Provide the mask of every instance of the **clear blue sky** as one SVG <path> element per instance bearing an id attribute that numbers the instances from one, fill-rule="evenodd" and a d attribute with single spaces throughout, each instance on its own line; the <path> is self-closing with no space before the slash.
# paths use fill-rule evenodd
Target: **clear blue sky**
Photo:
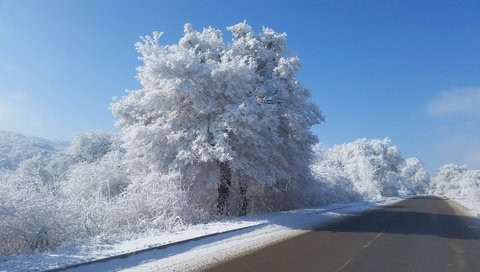
<path id="1" fill-rule="evenodd" d="M 480 169 L 480 1 L 419 1 L 415 0 L 377 1 L 176 1 L 44 1 L 0 0 L 0 129 L 9 130 L 56 140 L 68 140 L 77 133 L 87 130 L 114 131 L 109 105 L 113 96 L 121 97 L 126 89 L 140 88 L 135 77 L 135 68 L 140 64 L 134 46 L 139 36 L 156 31 L 164 31 L 163 43 L 174 43 L 182 34 L 184 22 L 191 22 L 196 29 L 211 26 L 224 30 L 226 26 L 245 20 L 257 30 L 267 26 L 288 34 L 289 47 L 298 54 L 303 64 L 299 78 L 312 93 L 312 100 L 319 104 L 328 121 L 313 129 L 323 144 L 329 146 L 363 137 L 372 138 L 390 137 L 406 157 L 415 156 L 420 158 L 431 171 L 446 163 L 468 164 L 472 168 Z"/>

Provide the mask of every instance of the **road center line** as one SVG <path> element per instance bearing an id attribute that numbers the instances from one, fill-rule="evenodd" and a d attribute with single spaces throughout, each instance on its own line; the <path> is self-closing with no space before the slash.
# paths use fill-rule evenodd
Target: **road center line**
<path id="1" fill-rule="evenodd" d="M 368 248 L 371 244 L 383 234 L 383 232 L 380 232 L 382 233 L 379 233 L 371 240 L 366 244 L 362 246 L 365 248 Z"/>
<path id="2" fill-rule="evenodd" d="M 345 262 L 341 267 L 336 270 L 335 271 L 335 272 L 339 272 L 347 266 L 352 260 L 352 258 L 351 258 Z"/>

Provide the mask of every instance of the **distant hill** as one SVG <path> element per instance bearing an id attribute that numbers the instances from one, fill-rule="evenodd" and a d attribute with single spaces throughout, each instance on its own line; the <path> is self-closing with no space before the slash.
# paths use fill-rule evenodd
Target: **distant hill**
<path id="1" fill-rule="evenodd" d="M 49 141 L 41 138 L 25 136 L 21 134 L 7 131 L 0 131 L 0 169 L 16 169 L 21 162 L 28 159 L 36 157 L 43 157 L 50 156 L 65 148 L 66 143 Z"/>

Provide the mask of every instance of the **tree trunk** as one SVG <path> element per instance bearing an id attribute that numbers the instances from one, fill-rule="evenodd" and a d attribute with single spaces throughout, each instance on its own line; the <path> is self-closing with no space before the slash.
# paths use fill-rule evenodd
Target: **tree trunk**
<path id="1" fill-rule="evenodd" d="M 228 162 L 220 162 L 220 183 L 218 187 L 218 191 L 217 210 L 218 214 L 223 215 L 227 214 L 228 211 L 227 206 L 227 201 L 229 197 L 230 193 L 231 182 L 232 176 L 230 166 Z"/>
<path id="2" fill-rule="evenodd" d="M 246 195 L 247 191 L 247 187 L 245 183 L 241 182 L 240 183 L 240 187 L 241 205 L 240 216 L 245 216 L 247 213 L 248 204 L 248 200 Z"/>

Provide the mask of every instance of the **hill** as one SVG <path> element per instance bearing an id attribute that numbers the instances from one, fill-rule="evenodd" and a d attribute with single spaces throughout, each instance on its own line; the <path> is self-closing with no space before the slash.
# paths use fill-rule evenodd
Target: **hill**
<path id="1" fill-rule="evenodd" d="M 44 139 L 36 137 L 29 137 L 18 133 L 0 130 L 0 169 L 16 169 L 22 161 L 36 157 L 47 157 L 52 155 L 63 149 L 66 145 L 66 143 L 60 142 L 54 142 Z"/>

